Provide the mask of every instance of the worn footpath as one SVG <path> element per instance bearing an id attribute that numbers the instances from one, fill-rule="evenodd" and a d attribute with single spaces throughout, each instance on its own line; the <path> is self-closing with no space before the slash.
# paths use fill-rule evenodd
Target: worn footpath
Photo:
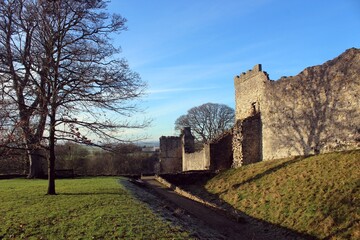
<path id="1" fill-rule="evenodd" d="M 171 216 L 179 219 L 168 219 L 171 221 L 182 222 L 181 224 L 189 227 L 193 234 L 194 238 L 201 239 L 309 239 L 307 237 L 291 231 L 262 221 L 254 221 L 252 218 L 242 217 L 237 221 L 230 218 L 220 211 L 217 211 L 204 204 L 182 196 L 158 181 L 153 177 L 143 177 L 142 181 L 145 187 L 143 190 L 158 198 L 158 201 L 162 201 L 169 206 L 166 210 L 173 209 L 176 213 Z M 143 196 L 142 199 L 150 205 L 154 205 L 154 201 L 145 200 Z"/>

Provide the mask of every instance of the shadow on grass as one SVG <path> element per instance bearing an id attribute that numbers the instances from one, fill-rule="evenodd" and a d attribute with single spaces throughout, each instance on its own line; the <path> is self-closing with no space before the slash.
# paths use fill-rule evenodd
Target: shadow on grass
<path id="1" fill-rule="evenodd" d="M 177 181 L 177 186 L 193 195 L 211 203 L 214 203 L 225 210 L 224 214 L 238 222 L 244 224 L 257 225 L 259 222 L 262 227 L 259 231 L 272 232 L 278 232 L 276 231 L 284 232 L 284 235 L 282 239 L 318 239 L 311 235 L 304 233 L 288 228 L 284 227 L 280 225 L 268 222 L 264 220 L 253 217 L 235 208 L 221 199 L 220 195 L 226 191 L 215 194 L 208 192 L 205 186 L 208 181 L 213 177 L 210 176 L 206 176 L 191 184 L 179 184 Z M 300 156 L 285 162 L 259 173 L 252 177 L 232 186 L 232 188 L 237 188 L 244 184 L 252 182 L 260 179 L 265 176 L 273 173 L 292 164 L 299 162 L 308 158 L 309 156 Z M 172 184 L 172 187 L 175 187 L 175 184 Z"/>
<path id="2" fill-rule="evenodd" d="M 80 193 L 82 192 L 76 193 L 68 193 L 64 192 L 66 193 L 58 193 L 58 195 L 73 196 L 79 196 L 96 195 L 119 195 L 122 193 L 118 192 L 86 192 Z"/>
<path id="3" fill-rule="evenodd" d="M 218 194 L 213 194 L 208 192 L 205 187 L 200 185 L 196 185 L 196 190 L 194 191 L 191 186 L 189 187 L 179 186 L 183 189 L 200 198 L 213 203 L 225 210 L 224 214 L 241 224 L 260 225 L 259 231 L 270 232 L 283 232 L 283 238 L 275 238 L 278 239 L 303 239 L 314 240 L 318 238 L 308 234 L 299 232 L 297 231 L 277 224 L 271 223 L 261 219 L 253 217 L 235 208 L 221 199 Z"/>
<path id="4" fill-rule="evenodd" d="M 345 232 L 350 228 L 354 226 L 354 225 L 358 223 L 358 221 L 354 220 L 347 225 L 339 229 L 333 233 L 325 237 L 324 240 L 329 240 L 338 235 Z"/>
<path id="5" fill-rule="evenodd" d="M 240 183 L 235 184 L 231 187 L 234 189 L 239 187 L 245 184 L 250 183 L 254 181 L 258 180 L 266 176 L 267 175 L 274 173 L 279 170 L 283 168 L 293 164 L 299 162 L 308 158 L 310 156 L 298 156 L 293 159 L 280 164 L 271 168 L 267 169 L 267 170 L 252 177 Z"/>
<path id="6" fill-rule="evenodd" d="M 222 239 L 228 239 L 216 229 L 212 228 L 196 218 L 192 216 L 185 210 L 180 207 L 175 203 L 161 195 L 155 188 L 158 188 L 155 186 L 151 186 L 148 184 L 139 184 L 135 181 L 120 179 L 119 183 L 124 186 L 131 194 L 135 198 L 148 206 L 154 214 L 160 217 L 182 231 L 189 233 L 189 237 L 192 239 L 211 239 L 215 240 Z"/>

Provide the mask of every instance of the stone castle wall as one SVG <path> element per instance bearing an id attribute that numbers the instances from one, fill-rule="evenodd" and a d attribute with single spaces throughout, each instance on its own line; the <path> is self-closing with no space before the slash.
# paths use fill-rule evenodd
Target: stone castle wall
<path id="1" fill-rule="evenodd" d="M 234 135 L 232 143 L 233 153 L 233 160 L 232 167 L 236 168 L 244 165 L 257 162 L 262 161 L 262 130 L 261 117 L 260 113 L 255 113 L 254 115 L 246 118 L 242 120 L 237 120 L 233 130 L 233 135 Z"/>
<path id="2" fill-rule="evenodd" d="M 210 170 L 210 146 L 206 144 L 205 144 L 202 150 L 191 153 L 184 153 L 183 158 L 183 171 L 205 170 Z"/>
<path id="3" fill-rule="evenodd" d="M 195 151 L 195 147 L 194 136 L 192 135 L 190 127 L 185 127 L 182 131 L 181 135 L 182 141 L 182 171 L 203 170 L 208 170 L 210 167 L 210 150 L 209 146 L 205 145 L 204 144 L 204 148 L 200 151 Z"/>
<path id="4" fill-rule="evenodd" d="M 180 137 L 170 136 L 171 137 L 162 136 L 160 139 L 160 145 L 159 162 L 158 173 L 174 173 L 181 172 L 182 170 L 182 142 Z"/>
<path id="5" fill-rule="evenodd" d="M 209 145 L 210 147 L 210 170 L 214 171 L 227 169 L 232 167 L 233 159 L 232 142 L 233 136 L 233 132 L 230 130 L 215 138 Z"/>
<path id="6" fill-rule="evenodd" d="M 352 49 L 348 50 L 340 56 L 321 65 L 307 68 L 295 77 L 284 77 L 276 81 L 270 80 L 268 74 L 263 71 L 260 64 L 254 66 L 253 69 L 234 77 L 236 110 L 235 125 L 233 129 L 209 144 L 204 145 L 204 149 L 198 152 L 194 151 L 194 139 L 189 128 L 183 130 L 180 137 L 160 137 L 160 169 L 162 173 L 173 173 L 182 171 L 201 170 L 210 170 L 214 171 L 231 167 L 236 167 L 260 161 L 283 158 L 291 156 L 315 154 L 319 153 L 360 147 L 360 49 Z"/>
<path id="7" fill-rule="evenodd" d="M 263 107 L 265 106 L 267 101 L 266 96 L 266 88 L 270 81 L 267 73 L 262 70 L 262 66 L 259 64 L 253 67 L 253 69 L 243 73 L 239 76 L 235 76 L 234 81 L 235 88 L 236 116 L 233 136 L 233 156 L 234 160 L 232 166 L 237 167 L 247 164 L 257 162 L 263 160 L 263 137 L 262 133 L 263 129 L 262 118 Z"/>
<path id="8" fill-rule="evenodd" d="M 349 49 L 342 55 L 321 65 L 308 68 L 295 77 L 284 77 L 277 81 L 271 81 L 266 72 L 261 71 L 261 65 L 256 65 L 252 70 L 235 77 L 236 109 L 236 124 L 234 130 L 233 146 L 234 150 L 234 167 L 260 160 L 267 160 L 299 155 L 318 154 L 316 153 L 359 147 L 358 137 L 360 122 L 359 110 L 360 102 L 360 49 Z M 257 113 L 260 117 L 258 122 L 250 121 Z M 254 155 L 255 149 L 260 146 L 260 155 Z"/>
<path id="9" fill-rule="evenodd" d="M 336 150 L 343 150 L 356 147 L 359 144 L 355 141 L 357 128 L 360 126 L 360 119 L 359 112 L 360 100 L 359 96 L 360 88 L 360 73 L 356 73 L 358 77 L 348 77 L 344 79 L 343 73 L 337 71 L 330 65 L 324 74 L 317 74 L 323 70 L 312 68 L 307 69 L 297 76 L 284 78 L 269 83 L 265 91 L 266 97 L 266 104 L 264 108 L 263 120 L 265 124 L 263 127 L 264 159 L 274 159 L 296 155 L 301 155 L 316 154 L 320 152 L 328 152 Z M 276 151 L 273 150 L 276 145 Z"/>
<path id="10" fill-rule="evenodd" d="M 191 133 L 190 128 L 185 128 L 179 137 L 160 137 L 160 148 L 159 174 L 174 173 L 185 171 L 211 170 L 214 171 L 230 168 L 233 160 L 232 155 L 232 132 L 228 131 L 210 143 L 203 145 L 203 149 L 199 151 L 195 151 L 194 137 Z"/>

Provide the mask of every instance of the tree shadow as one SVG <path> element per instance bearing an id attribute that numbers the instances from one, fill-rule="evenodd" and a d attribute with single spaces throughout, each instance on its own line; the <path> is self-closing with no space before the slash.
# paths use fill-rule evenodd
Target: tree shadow
<path id="1" fill-rule="evenodd" d="M 76 193 L 62 192 L 58 193 L 58 195 L 73 196 L 83 196 L 100 195 L 118 195 L 122 194 L 119 192 L 115 192 L 115 191 L 113 192 L 80 192 Z"/>
<path id="2" fill-rule="evenodd" d="M 322 239 L 327 240 L 333 239 L 336 235 L 337 236 L 342 233 L 346 232 L 349 228 L 352 228 L 356 224 L 360 223 L 356 220 L 351 221 L 348 225 L 347 225 L 337 230 L 331 234 L 330 234 Z"/>
<path id="3" fill-rule="evenodd" d="M 308 157 L 302 156 L 297 156 L 293 158 L 294 159 L 282 163 L 266 170 L 266 171 L 259 173 L 252 177 L 240 183 L 236 184 L 233 185 L 232 188 L 237 188 L 243 185 L 260 179 L 281 169 L 286 167 L 290 165 L 306 159 Z"/>
<path id="4" fill-rule="evenodd" d="M 274 232 L 278 233 L 277 237 L 281 236 L 280 239 L 317 239 L 317 238 L 308 234 L 295 231 L 295 230 L 288 228 L 253 217 L 235 208 L 220 198 L 221 193 L 213 194 L 209 192 L 205 187 L 206 183 L 213 177 L 210 175 L 205 175 L 204 177 L 199 179 L 191 184 L 178 184 L 182 181 L 177 181 L 176 185 L 174 184 L 170 185 L 173 187 L 178 187 L 190 193 L 195 196 L 208 202 L 216 205 L 218 207 L 212 209 L 217 212 L 224 215 L 240 224 L 248 224 L 249 227 L 257 226 L 259 231 L 263 231 L 271 236 Z M 254 181 L 266 175 L 274 172 L 289 165 L 305 159 L 304 157 L 295 157 L 294 159 L 263 172 L 250 179 L 247 180 L 239 184 L 239 185 Z"/>
<path id="5" fill-rule="evenodd" d="M 277 146 L 282 151 L 286 151 L 292 155 L 299 155 L 318 154 L 319 152 L 343 149 L 347 144 L 356 142 L 356 138 L 357 130 L 360 125 L 360 114 L 358 110 L 359 103 L 358 94 L 360 91 L 360 82 L 358 81 L 359 71 L 359 66 L 354 66 L 359 59 L 359 54 L 354 54 L 355 49 L 350 49 L 336 59 L 329 61 L 322 65 L 308 68 L 295 77 L 286 77 L 279 80 L 270 82 L 266 93 L 268 102 L 268 113 L 266 117 L 269 124 L 267 127 L 272 134 L 272 146 Z"/>

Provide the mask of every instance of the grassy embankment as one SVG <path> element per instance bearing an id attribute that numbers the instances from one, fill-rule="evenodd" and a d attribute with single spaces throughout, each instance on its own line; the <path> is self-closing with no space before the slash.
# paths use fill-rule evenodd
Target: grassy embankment
<path id="1" fill-rule="evenodd" d="M 47 180 L 28 180 L 22 179 L 0 180 L 0 239 L 120 239 L 186 239 L 190 237 L 188 233 L 166 222 L 156 215 L 143 203 L 136 199 L 121 185 L 117 183 L 117 178 L 90 178 L 86 179 L 57 180 L 57 189 L 59 196 L 46 196 Z"/>
<path id="2" fill-rule="evenodd" d="M 320 238 L 335 239 L 360 239 L 360 150 L 341 153 L 332 153 L 309 157 L 278 160 L 263 162 L 225 171 L 221 173 L 206 183 L 205 187 L 210 193 L 215 194 L 236 208 L 254 217 Z"/>

